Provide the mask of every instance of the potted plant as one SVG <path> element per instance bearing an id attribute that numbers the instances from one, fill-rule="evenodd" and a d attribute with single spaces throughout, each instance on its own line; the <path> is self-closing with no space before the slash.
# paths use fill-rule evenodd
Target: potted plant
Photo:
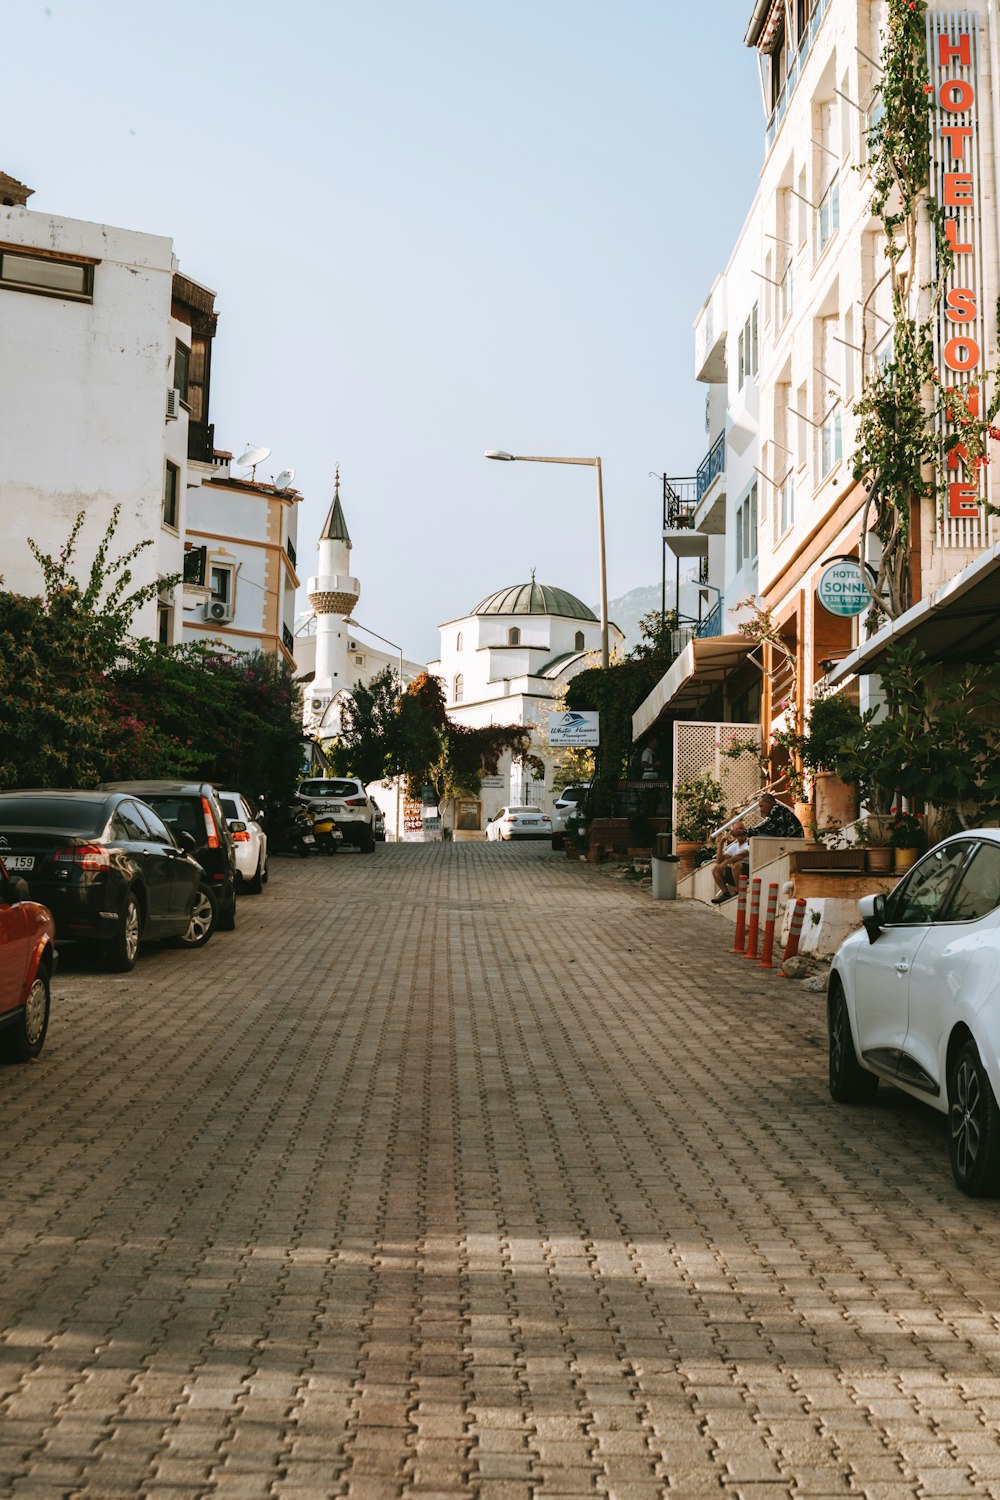
<path id="1" fill-rule="evenodd" d="M 714 830 L 726 821 L 727 811 L 721 784 L 711 772 L 706 771 L 699 776 L 678 784 L 675 794 L 677 813 L 674 831 L 675 851 L 679 857 L 681 874 L 694 870 L 697 855 L 709 841 Z"/>
<path id="2" fill-rule="evenodd" d="M 895 852 L 894 859 L 894 868 L 896 873 L 901 873 L 910 868 L 920 853 L 924 836 L 923 821 L 920 814 L 893 809 L 890 825 L 890 845 Z"/>
<path id="3" fill-rule="evenodd" d="M 875 874 L 887 874 L 892 870 L 894 853 L 889 841 L 890 833 L 887 823 L 877 813 L 855 825 L 855 843 L 865 850 L 866 871 Z"/>
<path id="4" fill-rule="evenodd" d="M 563 844 L 565 853 L 567 858 L 576 858 L 581 851 L 586 848 L 586 822 L 582 814 L 578 811 L 573 813 L 567 818 L 564 831 Z"/>

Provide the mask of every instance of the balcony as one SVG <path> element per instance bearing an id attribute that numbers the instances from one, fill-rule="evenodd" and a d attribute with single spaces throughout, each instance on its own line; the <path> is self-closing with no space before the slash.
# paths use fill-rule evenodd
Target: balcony
<path id="1" fill-rule="evenodd" d="M 804 32 L 794 53 L 788 60 L 786 76 L 766 127 L 766 150 L 770 150 L 822 21 L 830 5 L 830 0 L 817 0 L 815 8 L 805 26 Z"/>
<path id="2" fill-rule="evenodd" d="M 290 538 L 286 538 L 286 551 L 293 570 L 296 568 L 296 550 Z"/>
<path id="3" fill-rule="evenodd" d="M 294 654 L 294 638 L 292 633 L 288 626 L 284 624 L 282 626 L 282 641 L 286 649 L 290 654 Z"/>
<path id="4" fill-rule="evenodd" d="M 713 443 L 698 469 L 696 477 L 697 506 L 695 520 L 696 527 L 702 533 L 720 535 L 726 530 L 726 507 L 726 439 L 723 431 Z"/>

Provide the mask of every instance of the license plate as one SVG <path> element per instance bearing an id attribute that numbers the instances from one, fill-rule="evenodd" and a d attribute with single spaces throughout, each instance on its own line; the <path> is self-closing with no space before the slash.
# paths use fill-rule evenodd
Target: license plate
<path id="1" fill-rule="evenodd" d="M 34 869 L 35 856 L 12 856 L 8 855 L 3 858 L 8 871 L 30 871 Z"/>
<path id="2" fill-rule="evenodd" d="M 304 834 L 302 841 L 307 844 L 313 844 L 315 841 L 313 835 L 309 834 Z"/>
<path id="3" fill-rule="evenodd" d="M 540 826 L 540 819 L 526 818 L 521 820 L 520 819 L 522 826 Z"/>

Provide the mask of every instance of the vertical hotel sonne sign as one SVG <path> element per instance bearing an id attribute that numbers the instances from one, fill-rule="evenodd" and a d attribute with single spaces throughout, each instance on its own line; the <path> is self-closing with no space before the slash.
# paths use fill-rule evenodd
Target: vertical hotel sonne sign
<path id="1" fill-rule="evenodd" d="M 982 157 L 980 133 L 980 34 L 978 14 L 967 10 L 945 10 L 927 13 L 927 46 L 932 99 L 930 193 L 943 212 L 946 239 L 955 257 L 936 311 L 935 355 L 943 389 L 958 387 L 966 398 L 970 415 L 979 420 L 982 392 L 977 388 L 986 367 L 988 325 L 982 230 Z M 942 443 L 948 455 L 943 514 L 943 542 L 964 546 L 987 539 L 977 533 L 984 524 L 981 501 L 988 470 L 972 468 L 955 423 L 964 412 L 962 403 L 942 419 Z M 932 233 L 934 280 L 938 278 L 937 252 Z"/>

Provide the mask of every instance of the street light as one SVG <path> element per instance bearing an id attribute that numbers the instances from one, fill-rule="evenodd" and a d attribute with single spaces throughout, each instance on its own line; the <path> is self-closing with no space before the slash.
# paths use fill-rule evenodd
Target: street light
<path id="1" fill-rule="evenodd" d="M 609 662 L 607 596 L 604 513 L 601 457 L 587 458 L 534 456 L 516 455 L 498 450 L 486 450 L 485 458 L 502 461 L 524 461 L 588 466 L 596 468 L 597 485 L 601 606 L 601 637 L 602 667 L 607 669 Z"/>
<path id="2" fill-rule="evenodd" d="M 362 625 L 352 618 L 346 617 L 345 624 L 374 637 L 393 648 L 399 655 L 399 691 L 401 696 L 403 691 L 403 656 L 402 647 L 369 628 Z M 396 826 L 395 830 L 396 842 L 401 842 L 400 799 L 400 782 L 398 748 L 397 741 L 396 764 Z"/>

